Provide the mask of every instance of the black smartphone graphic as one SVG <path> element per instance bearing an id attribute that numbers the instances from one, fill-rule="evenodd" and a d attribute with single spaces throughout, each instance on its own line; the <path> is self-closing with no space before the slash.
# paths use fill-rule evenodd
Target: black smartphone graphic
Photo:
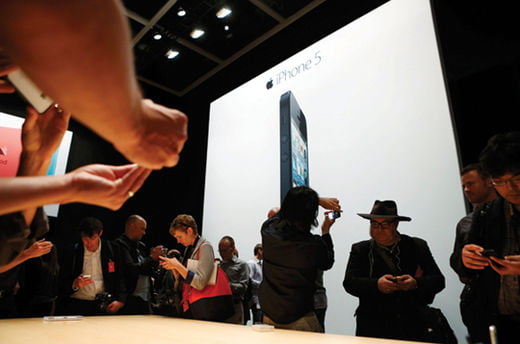
<path id="1" fill-rule="evenodd" d="M 280 196 L 282 202 L 290 188 L 297 186 L 309 186 L 308 153 L 307 128 L 305 117 L 296 99 L 291 91 L 288 91 L 280 97 L 280 143 L 281 191 Z"/>

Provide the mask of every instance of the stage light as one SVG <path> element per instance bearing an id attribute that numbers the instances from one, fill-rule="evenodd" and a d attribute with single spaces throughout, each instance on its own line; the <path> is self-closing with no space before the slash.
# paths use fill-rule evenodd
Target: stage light
<path id="1" fill-rule="evenodd" d="M 198 29 L 194 29 L 190 34 L 190 35 L 193 39 L 197 39 L 204 35 L 206 33 L 202 30 Z"/>
<path id="2" fill-rule="evenodd" d="M 232 13 L 232 11 L 230 9 L 223 7 L 216 13 L 217 18 L 222 19 L 226 17 Z"/>
<path id="3" fill-rule="evenodd" d="M 170 50 L 167 51 L 165 55 L 168 59 L 173 59 L 179 55 L 179 52 L 175 50 L 170 49 Z"/>
<path id="4" fill-rule="evenodd" d="M 188 13 L 181 7 L 180 6 L 177 12 L 177 14 L 179 17 L 183 17 Z"/>
<path id="5" fill-rule="evenodd" d="M 162 39 L 162 35 L 158 33 L 157 33 L 153 36 L 154 40 L 158 40 Z"/>

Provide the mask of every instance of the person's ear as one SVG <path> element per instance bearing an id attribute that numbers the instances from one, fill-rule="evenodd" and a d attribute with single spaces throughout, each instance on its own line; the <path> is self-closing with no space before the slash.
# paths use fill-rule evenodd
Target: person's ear
<path id="1" fill-rule="evenodd" d="M 99 237 L 101 237 L 103 233 L 103 231 L 102 229 L 99 233 Z"/>

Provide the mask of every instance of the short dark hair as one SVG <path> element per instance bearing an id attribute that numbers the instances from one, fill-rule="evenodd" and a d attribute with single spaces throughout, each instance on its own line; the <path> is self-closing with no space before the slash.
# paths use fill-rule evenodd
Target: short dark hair
<path id="1" fill-rule="evenodd" d="M 460 175 L 461 176 L 462 176 L 469 172 L 473 171 L 477 171 L 480 177 L 484 180 L 491 177 L 488 172 L 483 169 L 481 164 L 479 163 L 473 163 L 467 165 L 461 170 Z"/>
<path id="2" fill-rule="evenodd" d="M 229 241 L 231 248 L 235 248 L 235 243 L 234 239 L 230 236 L 225 236 L 221 238 L 220 242 L 225 241 L 225 240 Z"/>
<path id="3" fill-rule="evenodd" d="M 480 154 L 480 162 L 484 170 L 488 172 L 493 177 L 499 177 L 509 172 L 515 172 L 520 171 L 520 131 L 515 131 L 513 132 L 497 134 L 490 138 L 486 146 Z"/>
<path id="4" fill-rule="evenodd" d="M 82 219 L 78 226 L 78 231 L 79 229 L 80 236 L 91 237 L 96 234 L 102 233 L 103 229 L 103 223 L 98 219 L 94 217 L 87 217 L 83 219 Z"/>
<path id="5" fill-rule="evenodd" d="M 254 253 L 255 257 L 257 255 L 259 250 L 263 250 L 262 245 L 263 244 L 259 243 L 255 245 L 254 249 Z"/>
<path id="6" fill-rule="evenodd" d="M 278 226 L 282 227 L 286 225 L 293 226 L 300 230 L 307 232 L 311 230 L 311 226 L 317 226 L 318 224 L 317 218 L 319 203 L 319 196 L 314 190 L 306 186 L 298 186 L 289 190 L 282 203 L 280 210 L 278 214 L 279 218 L 279 222 Z"/>
<path id="7" fill-rule="evenodd" d="M 191 227 L 193 229 L 194 233 L 194 234 L 198 234 L 198 231 L 197 224 L 194 218 L 190 215 L 184 214 L 180 214 L 174 218 L 170 225 L 170 233 L 171 233 L 176 230 L 180 230 L 186 233 L 187 229 L 187 228 Z"/>

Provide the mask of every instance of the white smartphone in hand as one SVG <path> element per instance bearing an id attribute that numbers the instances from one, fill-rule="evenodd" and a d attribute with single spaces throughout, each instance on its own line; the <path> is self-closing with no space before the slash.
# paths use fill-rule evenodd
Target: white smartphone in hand
<path id="1" fill-rule="evenodd" d="M 43 93 L 29 78 L 21 69 L 18 69 L 6 76 L 9 81 L 25 99 L 26 101 L 40 113 L 44 112 L 54 103 L 53 100 Z"/>

